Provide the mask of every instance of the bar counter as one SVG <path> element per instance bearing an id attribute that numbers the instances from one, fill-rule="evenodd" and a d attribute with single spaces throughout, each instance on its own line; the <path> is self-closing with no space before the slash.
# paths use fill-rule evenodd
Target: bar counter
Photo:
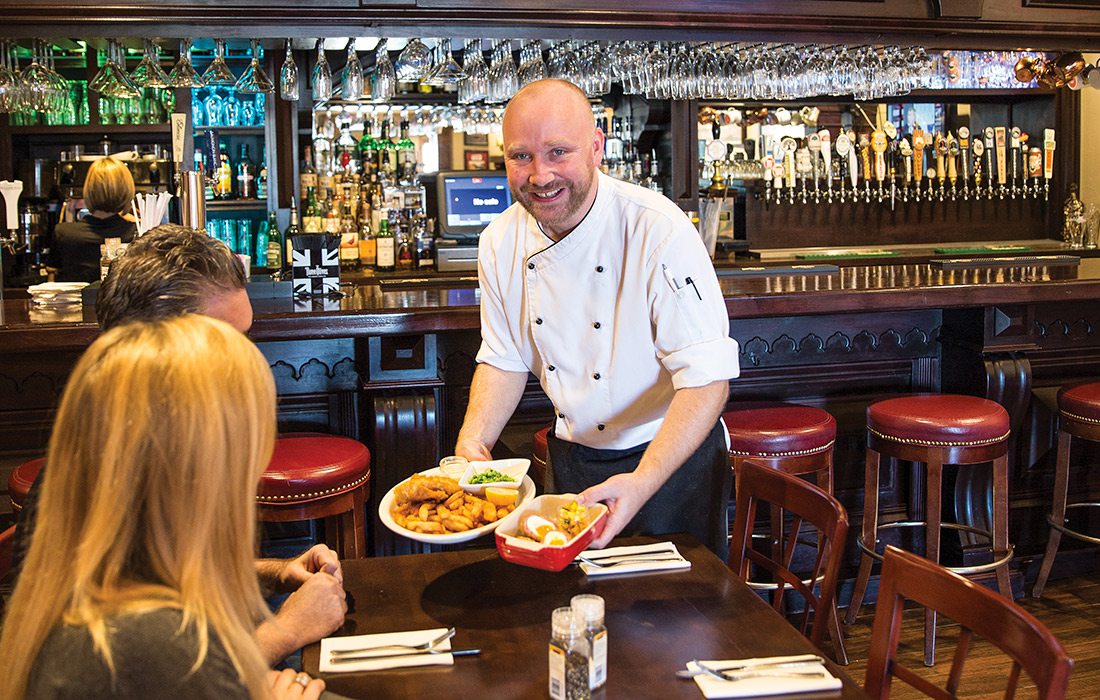
<path id="1" fill-rule="evenodd" d="M 823 407 L 838 419 L 836 492 L 856 523 L 861 518 L 865 407 L 873 401 L 906 392 L 952 392 L 984 396 L 1002 403 L 1012 416 L 1011 474 L 1012 536 L 1020 562 L 1041 553 L 1047 530 L 1056 424 L 1052 395 L 1063 383 L 1100 377 L 1100 257 L 1045 264 L 987 259 L 960 268 L 942 260 L 872 265 L 871 261 L 784 261 L 762 270 L 720 265 L 718 271 L 731 322 L 731 334 L 741 345 L 741 377 L 731 383 L 731 400 L 787 400 Z M 426 468 L 450 452 L 465 412 L 479 341 L 478 291 L 475 277 L 432 273 L 414 279 L 366 278 L 345 287 L 341 300 L 254 299 L 255 322 L 250 334 L 270 361 L 279 392 L 281 429 L 317 428 L 364 440 L 371 448 L 374 499 L 415 470 Z M 66 314 L 38 311 L 8 293 L 0 333 L 0 458 L 39 454 L 44 447 L 58 396 L 75 359 L 97 333 L 93 308 Z M 553 409 L 533 377 L 498 446 L 498 456 L 529 456 L 532 434 L 550 422 Z M 885 516 L 902 520 L 921 497 L 904 466 L 886 467 L 880 500 Z M 953 516 L 961 522 L 980 522 L 986 513 L 981 483 L 956 483 Z M 368 534 L 375 555 L 418 551 L 389 534 L 376 522 Z M 964 540 L 945 560 L 977 561 L 984 547 Z M 1086 480 L 1072 477 L 1070 495 L 1083 501 L 1100 499 Z M 1068 552 L 1057 560 L 1060 567 L 1085 561 Z"/>
<path id="2" fill-rule="evenodd" d="M 835 271 L 791 271 L 796 265 L 777 267 L 719 267 L 718 274 L 731 320 L 841 313 L 961 308 L 985 305 L 1086 301 L 1100 298 L 1100 258 L 1081 258 L 1080 264 L 996 265 L 989 263 L 951 269 L 928 263 L 839 266 Z M 337 300 L 253 299 L 255 319 L 250 335 L 256 342 L 474 330 L 479 329 L 477 280 L 472 276 L 427 275 L 408 278 L 359 278 L 342 286 L 345 296 Z M 94 308 L 65 312 L 34 310 L 25 295 L 7 290 L 0 322 L 0 353 L 84 348 L 97 335 Z M 832 265 L 801 265 L 805 268 L 828 268 Z"/>

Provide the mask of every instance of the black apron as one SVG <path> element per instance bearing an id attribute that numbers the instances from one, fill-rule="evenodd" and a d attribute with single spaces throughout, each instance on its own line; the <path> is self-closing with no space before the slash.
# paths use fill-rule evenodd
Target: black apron
<path id="1" fill-rule="evenodd" d="M 624 536 L 637 535 L 657 535 L 686 532 L 696 537 L 725 562 L 728 554 L 727 525 L 727 509 L 732 477 L 725 437 L 726 427 L 719 421 L 701 445 L 649 500 L 620 534 Z M 548 436 L 549 469 L 552 473 L 555 491 L 559 493 L 578 493 L 617 474 L 631 472 L 637 467 L 649 443 L 625 449 L 598 449 L 558 439 L 551 430 Z"/>

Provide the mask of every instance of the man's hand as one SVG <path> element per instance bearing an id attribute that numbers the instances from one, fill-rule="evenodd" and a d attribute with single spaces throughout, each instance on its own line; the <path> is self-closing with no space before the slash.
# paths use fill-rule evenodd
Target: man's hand
<path id="1" fill-rule="evenodd" d="M 489 447 L 477 440 L 461 438 L 456 442 L 455 449 L 455 455 L 463 457 L 470 461 L 490 461 L 492 457 Z"/>
<path id="2" fill-rule="evenodd" d="M 606 547 L 610 541 L 622 531 L 657 490 L 660 484 L 653 488 L 646 484 L 643 479 L 632 473 L 614 475 L 603 482 L 584 490 L 578 497 L 578 503 L 584 505 L 602 502 L 607 505 L 609 512 L 603 532 L 590 546 L 594 549 L 600 549 Z"/>
<path id="3" fill-rule="evenodd" d="M 337 630 L 343 623 L 347 609 L 345 593 L 340 581 L 330 573 L 322 571 L 313 574 L 293 593 L 286 600 L 272 619 L 260 625 L 256 633 L 258 643 L 265 658 L 271 665 L 277 663 L 296 650 L 306 645 L 317 641 Z"/>
<path id="4" fill-rule="evenodd" d="M 335 552 L 324 544 L 317 544 L 297 557 L 290 559 L 262 559 L 256 561 L 256 570 L 264 588 L 273 592 L 285 593 L 295 591 L 314 574 L 321 571 L 331 574 L 342 584 L 343 576 L 339 558 Z"/>

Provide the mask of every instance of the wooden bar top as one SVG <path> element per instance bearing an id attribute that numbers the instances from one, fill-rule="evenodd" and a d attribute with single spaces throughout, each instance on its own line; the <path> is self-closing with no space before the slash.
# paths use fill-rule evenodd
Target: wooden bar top
<path id="1" fill-rule="evenodd" d="M 344 561 L 344 585 L 354 599 L 354 609 L 337 635 L 355 635 L 453 626 L 457 629 L 452 648 L 481 648 L 480 656 L 456 658 L 454 665 L 340 674 L 321 674 L 329 690 L 352 698 L 547 698 L 550 613 L 580 593 L 593 593 L 604 597 L 609 644 L 607 686 L 593 698 L 702 698 L 696 683 L 673 676 L 691 659 L 728 659 L 818 653 L 811 643 L 732 573 L 723 562 L 687 535 L 668 536 L 692 563 L 691 570 L 589 579 L 573 565 L 556 574 L 503 562 L 494 548 Z M 846 699 L 867 698 L 860 685 L 830 661 L 829 670 L 845 682 L 842 690 L 827 696 Z M 303 652 L 303 669 L 316 676 L 319 663 L 319 643 Z M 654 542 L 655 538 L 632 538 L 615 544 Z"/>
<path id="2" fill-rule="evenodd" d="M 1100 258 L 1081 257 L 1079 264 L 992 263 L 989 258 L 970 267 L 951 268 L 935 261 L 910 264 L 871 264 L 865 261 L 822 272 L 782 268 L 722 267 L 718 272 L 730 319 L 764 318 L 858 312 L 970 307 L 1000 304 L 1027 304 L 1100 299 Z M 343 286 L 343 299 L 254 299 L 255 321 L 249 336 L 258 341 L 423 333 L 479 329 L 479 293 L 475 278 L 439 275 L 411 279 L 365 279 Z M 60 311 L 34 309 L 23 292 L 7 290 L 0 320 L 0 353 L 83 348 L 97 335 L 93 308 Z"/>

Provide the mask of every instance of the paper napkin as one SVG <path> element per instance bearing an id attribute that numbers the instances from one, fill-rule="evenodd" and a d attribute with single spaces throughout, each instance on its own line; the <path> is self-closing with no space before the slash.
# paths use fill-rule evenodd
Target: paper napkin
<path id="1" fill-rule="evenodd" d="M 446 628 L 389 633 L 325 638 L 321 640 L 321 646 L 319 670 L 324 673 L 357 672 L 420 666 L 453 665 L 454 658 L 450 653 L 435 654 L 419 653 L 411 649 L 396 648 L 388 645 L 397 644 L 413 645 L 429 641 L 446 632 Z M 383 656 L 388 658 L 376 660 L 365 659 L 361 660 L 333 663 L 331 654 L 333 650 L 351 650 L 364 649 L 362 656 Z M 433 648 L 437 650 L 448 650 L 452 647 L 449 639 Z M 393 657 L 397 654 L 408 654 L 407 656 Z M 369 649 L 383 646 L 375 651 Z"/>
<path id="2" fill-rule="evenodd" d="M 620 561 L 626 562 L 612 566 L 599 566 L 581 562 L 580 567 L 587 576 L 594 577 L 656 571 L 691 569 L 691 562 L 682 557 L 674 544 L 670 542 L 652 543 L 654 544 L 615 547 L 599 550 L 587 550 L 581 553 L 583 557 L 599 563 L 610 564 Z M 655 561 L 645 561 L 644 557 L 651 557 Z"/>
<path id="3" fill-rule="evenodd" d="M 693 678 L 706 699 L 759 697 L 840 691 L 843 682 L 831 674 L 823 664 L 815 664 L 793 668 L 769 668 L 764 665 L 784 662 L 785 658 L 797 659 L 797 657 L 766 657 L 753 659 L 703 661 L 708 667 L 718 670 L 726 670 L 732 667 L 748 667 L 740 671 L 728 671 L 732 673 L 750 673 L 753 666 L 758 666 L 759 671 L 774 671 L 776 675 L 746 677 L 740 680 L 723 681 L 708 675 L 698 675 Z M 780 675 L 785 672 L 818 670 L 824 673 L 820 676 L 804 676 Z M 690 662 L 686 665 L 689 670 L 696 670 L 695 664 Z"/>

